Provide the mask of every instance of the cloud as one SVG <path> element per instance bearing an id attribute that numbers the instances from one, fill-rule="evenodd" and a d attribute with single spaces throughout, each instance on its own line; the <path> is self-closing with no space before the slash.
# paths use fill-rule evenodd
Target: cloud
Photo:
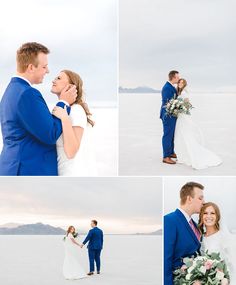
<path id="1" fill-rule="evenodd" d="M 117 0 L 98 0 L 44 1 L 39 2 L 34 0 L 32 1 L 27 0 L 19 1 L 10 0 L 5 2 L 1 7 L 0 31 L 1 37 L 1 64 L 2 68 L 0 86 L 2 94 L 11 77 L 15 72 L 15 52 L 23 42 L 36 41 L 45 44 L 51 51 L 49 58 L 49 64 L 50 74 L 46 76 L 43 84 L 39 87 L 43 92 L 47 101 L 52 101 L 53 96 L 50 96 L 50 90 L 51 82 L 60 70 L 67 68 L 79 73 L 83 79 L 88 101 L 116 101 L 117 79 Z"/>
<path id="2" fill-rule="evenodd" d="M 19 217 L 22 218 L 21 222 L 28 221 L 29 218 L 35 221 L 41 219 L 55 223 L 65 224 L 72 220 L 84 223 L 95 217 L 97 217 L 107 224 L 107 229 L 111 231 L 117 231 L 114 225 L 119 224 L 122 231 L 138 230 L 141 231 L 147 228 L 151 231 L 156 229 L 161 223 L 162 203 L 162 183 L 161 178 L 66 178 L 32 178 L 28 177 L 23 179 L 5 178 L 1 178 L 0 205 L 0 212 L 2 219 L 8 219 L 8 222 L 19 221 Z"/>
<path id="3" fill-rule="evenodd" d="M 167 75 L 170 70 L 176 69 L 191 82 L 192 89 L 201 90 L 217 90 L 223 86 L 227 88 L 227 86 L 235 87 L 234 79 L 231 75 L 234 71 L 235 61 L 234 52 L 236 45 L 235 37 L 233 37 L 236 20 L 233 14 L 236 7 L 235 2 L 231 0 L 226 3 L 220 0 L 216 1 L 209 0 L 205 1 L 182 0 L 176 1 L 151 0 L 147 2 L 143 0 L 131 1 L 133 0 L 121 0 L 120 11 L 120 85 L 128 86 L 147 85 L 160 88 L 166 80 Z"/>

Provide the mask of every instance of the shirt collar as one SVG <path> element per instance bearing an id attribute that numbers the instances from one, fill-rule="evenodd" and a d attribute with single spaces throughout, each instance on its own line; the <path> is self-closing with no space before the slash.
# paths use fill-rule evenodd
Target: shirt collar
<path id="1" fill-rule="evenodd" d="M 12 76 L 15 78 L 19 78 L 25 81 L 31 86 L 32 86 L 31 82 L 25 78 L 21 76 L 17 75 Z"/>
<path id="2" fill-rule="evenodd" d="M 191 219 L 191 218 L 183 209 L 179 208 L 178 208 L 184 216 L 188 222 L 189 223 Z"/>

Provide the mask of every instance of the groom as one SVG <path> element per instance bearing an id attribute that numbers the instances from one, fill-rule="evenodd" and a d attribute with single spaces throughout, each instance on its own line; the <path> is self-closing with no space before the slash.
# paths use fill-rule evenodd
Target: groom
<path id="1" fill-rule="evenodd" d="M 164 218 L 164 285 L 173 285 L 173 271 L 179 268 L 183 265 L 182 260 L 185 257 L 190 257 L 200 250 L 200 243 L 201 235 L 198 229 L 196 224 L 191 217 L 194 214 L 199 214 L 204 202 L 204 198 L 203 193 L 204 186 L 198 183 L 194 182 L 188 182 L 181 188 L 180 195 L 180 207 L 174 212 L 167 214 Z"/>
<path id="2" fill-rule="evenodd" d="M 91 226 L 92 228 L 89 232 L 82 245 L 81 244 L 81 248 L 88 242 L 89 242 L 88 247 L 89 262 L 90 266 L 90 271 L 87 275 L 91 276 L 92 275 L 94 274 L 94 262 L 96 263 L 97 273 L 98 274 L 100 274 L 100 270 L 101 264 L 100 259 L 101 251 L 103 247 L 103 234 L 102 230 L 97 227 L 97 223 L 98 224 L 96 220 L 92 220 L 91 222 Z"/>
<path id="3" fill-rule="evenodd" d="M 8 176 L 35 175 L 58 175 L 57 164 L 56 142 L 62 132 L 61 121 L 51 114 L 40 92 L 32 86 L 35 84 L 41 84 L 45 75 L 49 73 L 47 56 L 49 52 L 48 48 L 36 42 L 30 42 L 24 44 L 18 49 L 16 58 L 17 64 L 17 75 L 13 76 L 2 98 L 0 106 L 1 124 L 3 140 L 3 148 L 0 157 L 0 175 Z M 68 114 L 70 111 L 70 106 L 75 100 L 77 94 L 75 86 L 71 87 L 67 86 L 62 92 L 60 96 L 60 100 L 57 105 L 61 107 L 67 106 Z"/>
<path id="4" fill-rule="evenodd" d="M 166 113 L 165 106 L 170 99 L 178 97 L 177 96 L 177 91 L 174 85 L 178 83 L 179 79 L 179 72 L 174 70 L 169 72 L 169 79 L 163 87 L 161 92 L 162 96 L 162 103 L 160 113 L 160 117 L 162 121 L 163 125 L 163 135 L 162 139 L 163 153 L 163 163 L 171 164 L 175 164 L 176 162 L 171 158 L 177 158 L 177 157 L 174 151 L 174 136 L 176 121 L 176 117 L 171 116 L 167 116 Z"/>

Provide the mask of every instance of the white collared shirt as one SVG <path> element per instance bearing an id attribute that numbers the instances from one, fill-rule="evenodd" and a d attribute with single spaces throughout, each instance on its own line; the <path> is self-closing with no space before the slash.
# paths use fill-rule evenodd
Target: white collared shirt
<path id="1" fill-rule="evenodd" d="M 176 89 L 176 86 L 169 81 L 168 82 Z"/>
<path id="2" fill-rule="evenodd" d="M 12 76 L 18 78 L 19 78 L 25 81 L 31 86 L 32 86 L 31 82 L 25 78 L 21 76 L 17 75 Z"/>
<path id="3" fill-rule="evenodd" d="M 184 216 L 188 222 L 189 223 L 191 219 L 191 218 L 183 209 L 179 208 L 178 208 Z"/>

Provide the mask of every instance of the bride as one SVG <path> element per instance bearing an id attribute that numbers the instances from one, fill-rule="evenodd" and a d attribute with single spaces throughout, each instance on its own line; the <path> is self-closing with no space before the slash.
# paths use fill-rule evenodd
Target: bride
<path id="1" fill-rule="evenodd" d="M 182 163 L 191 166 L 195 169 L 204 169 L 212 166 L 216 166 L 222 163 L 222 160 L 215 154 L 204 146 L 204 140 L 203 135 L 200 129 L 197 125 L 192 119 L 191 116 L 183 114 L 179 114 L 176 124 L 174 141 L 175 147 L 175 151 L 178 157 L 178 163 Z M 188 100 L 184 91 L 184 90 L 187 85 L 187 81 L 184 79 L 180 79 L 178 83 L 177 90 L 177 94 L 184 99 Z"/>
<path id="2" fill-rule="evenodd" d="M 235 246 L 236 244 L 231 234 L 226 229 L 224 230 L 221 225 L 220 220 L 221 219 L 219 207 L 215 203 L 209 202 L 204 204 L 201 210 L 199 218 L 199 228 L 203 236 L 202 242 L 202 246 L 201 250 L 206 252 L 208 250 L 209 253 L 220 253 L 220 256 L 225 262 L 229 271 L 230 280 L 223 280 L 222 284 L 231 284 L 236 285 L 236 278 L 235 280 L 236 274 L 236 266 L 235 262 L 236 258 L 231 255 L 236 255 L 235 250 Z"/>
<path id="3" fill-rule="evenodd" d="M 53 110 L 53 115 L 60 119 L 62 123 L 62 133 L 57 142 L 58 170 L 59 176 L 96 176 L 95 160 L 93 154 L 93 150 L 91 146 L 92 140 L 90 129 L 94 126 L 94 122 L 90 118 L 91 114 L 87 105 L 84 100 L 83 89 L 83 82 L 78 74 L 68 70 L 64 70 L 54 79 L 51 92 L 59 96 L 63 89 L 69 84 L 76 85 L 77 93 L 78 94 L 75 102 L 71 107 L 70 115 L 68 116 L 66 109 L 59 107 L 55 107 Z"/>
<path id="4" fill-rule="evenodd" d="M 81 266 L 79 262 L 79 254 L 80 246 L 81 246 L 76 240 L 74 237 L 75 229 L 73 226 L 70 226 L 67 231 L 67 234 L 65 238 L 65 257 L 63 267 L 63 274 L 66 280 L 67 279 L 79 279 L 87 277 L 87 276 L 84 270 Z"/>

